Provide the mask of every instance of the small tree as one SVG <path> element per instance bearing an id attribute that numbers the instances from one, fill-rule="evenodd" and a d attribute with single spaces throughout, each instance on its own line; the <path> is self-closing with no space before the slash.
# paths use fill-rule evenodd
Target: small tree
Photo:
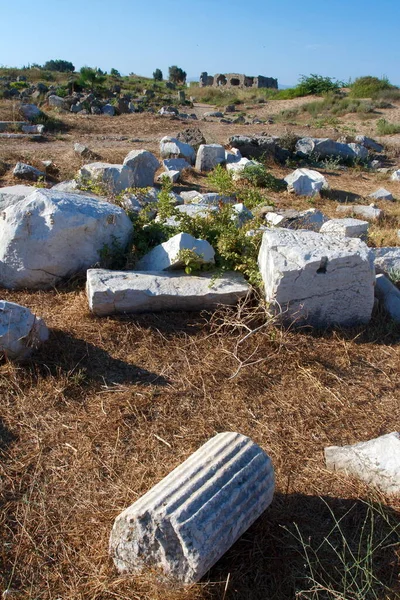
<path id="1" fill-rule="evenodd" d="M 50 60 L 46 62 L 43 66 L 43 69 L 46 70 L 61 72 L 74 72 L 75 68 L 72 62 L 64 60 L 58 59 L 56 60 Z"/>
<path id="2" fill-rule="evenodd" d="M 185 84 L 187 75 L 185 71 L 175 65 L 170 67 L 169 68 L 169 80 L 174 83 L 179 84 Z"/>
<path id="3" fill-rule="evenodd" d="M 117 69 L 113 68 L 111 68 L 110 73 L 111 76 L 116 77 L 121 77 L 120 73 Z"/>
<path id="4" fill-rule="evenodd" d="M 106 77 L 100 69 L 96 68 L 92 68 L 85 66 L 80 69 L 80 75 L 78 80 L 78 84 L 85 88 L 89 88 L 93 92 L 97 88 L 103 84 L 106 79 Z"/>
<path id="5" fill-rule="evenodd" d="M 153 77 L 155 81 L 162 81 L 163 79 L 163 75 L 162 71 L 158 68 L 153 72 Z"/>

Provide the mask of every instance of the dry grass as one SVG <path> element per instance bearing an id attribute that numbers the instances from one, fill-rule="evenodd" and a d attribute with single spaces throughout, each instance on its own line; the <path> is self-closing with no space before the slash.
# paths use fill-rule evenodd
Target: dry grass
<path id="1" fill-rule="evenodd" d="M 349 532 L 365 511 L 359 498 L 383 501 L 399 511 L 398 500 L 373 494 L 362 484 L 343 475 L 325 471 L 322 452 L 325 445 L 350 443 L 397 429 L 399 420 L 399 333 L 378 314 L 369 328 L 347 332 L 312 333 L 283 331 L 270 324 L 238 346 L 237 341 L 246 333 L 236 312 L 226 311 L 212 318 L 189 313 L 100 319 L 89 316 L 84 292 L 80 289 L 39 293 L 5 292 L 4 297 L 28 306 L 45 319 L 52 329 L 51 341 L 27 365 L 4 363 L 0 369 L 2 480 L 2 586 L 20 590 L 22 598 L 125 599 L 285 598 L 292 598 L 301 578 L 302 560 L 292 537 L 284 528 L 296 522 L 305 536 L 318 536 L 328 531 L 327 508 L 320 495 L 338 516 L 355 504 L 356 517 L 349 520 Z M 114 517 L 175 467 L 214 433 L 234 429 L 250 436 L 271 455 L 276 469 L 277 493 L 274 504 L 212 570 L 202 583 L 182 592 L 166 592 L 143 578 L 119 578 L 107 554 L 108 537 Z M 391 564 L 387 564 L 383 577 L 393 585 L 399 557 L 390 549 Z M 239 370 L 236 357 L 256 363 Z"/>
<path id="2" fill-rule="evenodd" d="M 351 443 L 398 429 L 400 415 L 399 400 L 400 332 L 379 313 L 366 329 L 327 332 L 285 331 L 270 323 L 238 345 L 246 331 L 243 320 L 255 327 L 262 317 L 227 311 L 216 315 L 166 314 L 99 319 L 89 315 L 83 287 L 71 284 L 70 288 L 32 293 L 3 291 L 2 298 L 23 304 L 45 319 L 52 331 L 50 341 L 26 364 L 0 364 L 0 485 L 2 550 L 0 556 L 0 586 L 17 590 L 21 599 L 121 600 L 292 599 L 304 583 L 304 560 L 301 546 L 290 533 L 295 522 L 305 537 L 317 541 L 331 530 L 329 507 L 339 517 L 354 507 L 343 523 L 348 535 L 361 531 L 365 510 L 362 498 L 400 511 L 399 500 L 376 493 L 354 479 L 324 470 L 323 446 Z M 271 507 L 199 584 L 181 592 L 164 591 L 145 578 L 119 578 L 107 553 L 108 537 L 115 516 L 175 467 L 215 433 L 234 429 L 250 436 L 271 455 L 277 474 L 277 494 Z M 73 141 L 81 141 L 109 162 L 119 162 L 130 149 L 144 147 L 157 152 L 160 137 L 183 130 L 188 124 L 144 114 L 116 118 L 61 116 L 70 129 L 61 136 L 51 135 L 44 144 L 0 140 L 0 157 L 11 165 L 22 159 L 40 167 L 40 160 L 53 159 L 60 180 L 72 177 L 82 162 L 72 151 Z M 325 172 L 333 190 L 331 197 L 308 202 L 285 193 L 273 195 L 277 206 L 304 209 L 314 205 L 333 217 L 339 201 L 370 203 L 365 197 L 382 184 L 400 198 L 400 186 L 379 175 L 353 170 Z M 393 546 L 379 556 L 374 573 L 394 591 L 385 597 L 399 597 L 399 553 Z M 400 217 L 399 203 L 379 203 L 389 216 L 371 227 L 372 243 L 400 243 L 394 238 Z M 260 126 L 225 126 L 219 123 L 199 122 L 208 142 L 223 142 L 234 133 L 260 133 Z M 205 189 L 208 181 L 203 175 L 191 174 L 182 186 Z M 274 175 L 283 177 L 292 169 L 271 165 Z M 9 170 L 0 181 L 0 185 L 17 183 Z M 283 133 L 284 125 L 267 128 L 272 133 Z M 0 102 L 0 119 L 5 113 Z"/>

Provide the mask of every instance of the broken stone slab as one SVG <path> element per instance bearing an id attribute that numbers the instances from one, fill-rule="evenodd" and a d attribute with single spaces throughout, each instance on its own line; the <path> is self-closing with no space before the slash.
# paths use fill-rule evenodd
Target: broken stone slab
<path id="1" fill-rule="evenodd" d="M 268 507 L 272 501 L 274 490 L 274 474 L 271 460 L 265 452 L 248 437 L 234 432 L 224 432 L 213 437 L 143 496 L 115 518 L 110 538 L 110 553 L 119 572 L 139 574 L 144 571 L 153 571 L 157 577 L 172 587 L 179 587 L 197 582 Z"/>
<path id="2" fill-rule="evenodd" d="M 21 288 L 46 289 L 57 284 L 61 279 L 86 270 L 100 261 L 102 250 L 107 247 L 112 248 L 116 245 L 124 249 L 130 239 L 132 232 L 132 224 L 128 216 L 122 208 L 100 199 L 76 194 L 45 189 L 36 189 L 33 193 L 4 209 L 0 221 L 0 286 L 15 289 Z"/>
<path id="3" fill-rule="evenodd" d="M 400 493 L 400 433 L 393 432 L 368 441 L 344 446 L 331 446 L 324 449 L 327 468 L 332 471 L 342 471 L 355 476 L 369 484 L 374 486 L 386 493 Z"/>
<path id="4" fill-rule="evenodd" d="M 124 167 L 128 167 L 133 173 L 133 187 L 153 187 L 155 174 L 160 165 L 156 157 L 149 151 L 141 149 L 142 150 L 132 150 L 125 158 L 123 164 Z"/>
<path id="5" fill-rule="evenodd" d="M 271 308 L 287 323 L 301 325 L 307 324 L 317 327 L 324 327 L 333 325 L 350 326 L 367 323 L 370 319 L 374 303 L 374 293 L 375 273 L 373 263 L 373 255 L 365 243 L 358 239 L 346 238 L 306 231 L 293 231 L 285 229 L 273 229 L 264 232 L 258 259 L 259 266 L 265 288 L 266 300 L 271 303 Z"/>
<path id="6" fill-rule="evenodd" d="M 217 207 L 221 204 L 231 204 L 235 203 L 235 198 L 221 195 L 217 193 L 212 192 L 208 192 L 194 198 L 192 202 L 195 204 L 204 205 L 208 205 L 217 206 Z"/>
<path id="7" fill-rule="evenodd" d="M 322 212 L 316 209 L 309 209 L 301 212 L 291 209 L 286 210 L 266 212 L 265 216 L 265 220 L 271 225 L 289 229 L 304 229 L 319 232 L 322 226 L 328 219 Z"/>
<path id="8" fill-rule="evenodd" d="M 196 200 L 197 198 L 201 199 L 204 195 L 195 190 L 191 190 L 189 191 L 182 191 L 180 194 L 183 199 L 185 204 L 189 204 Z"/>
<path id="9" fill-rule="evenodd" d="M 366 136 L 362 135 L 357 135 L 355 138 L 355 142 L 374 152 L 380 153 L 383 152 L 384 148 L 383 146 L 374 140 Z"/>
<path id="10" fill-rule="evenodd" d="M 235 148 L 230 149 L 232 150 L 226 150 L 225 153 L 225 161 L 226 165 L 233 163 L 237 163 L 238 162 L 243 158 L 239 149 Z"/>
<path id="11" fill-rule="evenodd" d="M 312 155 L 322 159 L 330 157 L 337 157 L 341 159 L 348 160 L 362 159 L 365 160 L 368 156 L 368 150 L 364 147 L 357 144 L 348 144 L 335 141 L 329 138 L 316 138 L 306 137 L 297 141 L 295 148 L 297 155 L 304 157 L 308 157 Z"/>
<path id="12" fill-rule="evenodd" d="M 399 169 L 395 171 L 394 171 L 391 176 L 391 180 L 394 181 L 400 181 L 400 169 Z"/>
<path id="13" fill-rule="evenodd" d="M 97 269 L 88 269 L 87 274 L 87 292 L 90 310 L 98 316 L 116 314 L 182 310 L 187 311 L 198 311 L 206 309 L 214 309 L 219 305 L 234 305 L 249 293 L 249 286 L 240 274 L 228 272 L 216 278 L 215 273 L 202 273 L 197 276 L 187 275 L 179 271 L 175 272 L 162 271 L 158 273 L 152 272 L 112 271 Z"/>
<path id="14" fill-rule="evenodd" d="M 194 165 L 195 161 L 196 155 L 194 148 L 189 144 L 179 140 L 177 138 L 166 136 L 161 139 L 160 145 L 160 154 L 163 159 L 176 158 L 181 158 L 186 160 L 190 165 Z"/>
<path id="15" fill-rule="evenodd" d="M 42 112 L 36 105 L 32 104 L 21 104 L 19 108 L 19 111 L 23 117 L 29 121 L 31 121 L 40 116 L 43 114 Z"/>
<path id="16" fill-rule="evenodd" d="M 382 247 L 378 248 L 373 248 L 372 251 L 374 255 L 374 261 L 377 272 L 381 272 L 385 273 L 389 275 L 393 273 L 400 273 L 400 247 Z"/>
<path id="17" fill-rule="evenodd" d="M 341 205 L 336 208 L 336 212 L 344 214 L 354 214 L 364 218 L 364 219 L 377 220 L 383 217 L 384 212 L 373 204 L 372 204 L 368 206 L 362 205 Z"/>
<path id="18" fill-rule="evenodd" d="M 325 177 L 321 174 L 314 170 L 303 168 L 294 170 L 294 172 L 284 178 L 284 180 L 288 186 L 288 191 L 296 194 L 296 195 L 312 197 L 320 193 L 324 189 L 329 189 L 329 185 Z"/>
<path id="19" fill-rule="evenodd" d="M 191 167 L 191 166 L 186 160 L 181 158 L 176 158 L 178 159 L 165 159 L 162 161 L 163 167 L 164 167 L 166 171 L 176 171 L 181 172 L 185 169 L 187 169 Z"/>
<path id="20" fill-rule="evenodd" d="M 9 186 L 0 188 L 0 211 L 1 211 L 15 203 L 16 203 L 25 198 L 32 193 L 38 189 L 34 186 L 22 185 L 17 185 L 13 186 Z"/>
<path id="21" fill-rule="evenodd" d="M 181 175 L 181 171 L 171 170 L 166 170 L 158 176 L 157 180 L 161 183 L 162 183 L 164 177 L 165 178 L 169 179 L 172 183 L 177 183 L 175 182 L 179 181 Z"/>
<path id="22" fill-rule="evenodd" d="M 18 162 L 15 167 L 13 171 L 13 175 L 18 178 L 22 179 L 33 180 L 37 180 L 41 177 L 45 177 L 45 173 L 34 167 L 25 163 Z"/>
<path id="23" fill-rule="evenodd" d="M 214 264 L 215 251 L 208 241 L 196 238 L 186 233 L 179 233 L 163 243 L 157 246 L 139 260 L 136 265 L 136 269 L 142 271 L 157 271 L 183 269 L 186 263 L 181 259 L 179 255 L 181 251 L 188 250 L 193 251 L 197 256 L 196 262 L 210 265 Z"/>
<path id="24" fill-rule="evenodd" d="M 195 168 L 200 171 L 210 171 L 215 168 L 219 164 L 225 163 L 225 149 L 222 145 L 216 144 L 203 144 L 199 147 L 196 158 Z"/>
<path id="25" fill-rule="evenodd" d="M 378 274 L 376 277 L 376 282 L 375 295 L 380 300 L 389 316 L 398 323 L 400 323 L 400 290 L 383 274 Z"/>
<path id="26" fill-rule="evenodd" d="M 42 124 L 38 124 L 34 125 L 31 124 L 27 125 L 23 124 L 21 128 L 22 132 L 26 134 L 40 134 L 44 133 L 46 127 Z"/>
<path id="27" fill-rule="evenodd" d="M 393 195 L 389 191 L 384 188 L 379 188 L 379 189 L 369 195 L 369 197 L 374 199 L 377 200 L 383 200 L 394 201 Z"/>
<path id="28" fill-rule="evenodd" d="M 44 322 L 41 318 L 37 317 L 27 308 L 12 302 L 0 300 L 0 355 L 5 355 L 8 359 L 17 360 L 23 360 L 29 357 L 35 349 L 36 349 L 49 338 L 49 332 Z"/>
<path id="29" fill-rule="evenodd" d="M 321 233 L 333 234 L 342 237 L 357 238 L 364 239 L 368 235 L 369 223 L 366 221 L 350 218 L 345 218 L 343 219 L 333 219 L 329 220 L 323 224 L 320 230 Z"/>

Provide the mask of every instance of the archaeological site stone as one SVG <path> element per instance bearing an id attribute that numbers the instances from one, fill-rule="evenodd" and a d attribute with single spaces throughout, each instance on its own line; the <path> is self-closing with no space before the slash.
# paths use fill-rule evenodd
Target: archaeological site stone
<path id="1" fill-rule="evenodd" d="M 22 360 L 28 358 L 35 349 L 42 343 L 48 339 L 49 333 L 47 328 L 43 320 L 36 316 L 27 308 L 12 302 L 0 300 L 0 356 L 4 355 L 8 358 L 14 360 Z"/>
<path id="2" fill-rule="evenodd" d="M 294 172 L 284 178 L 284 180 L 288 186 L 288 191 L 301 196 L 307 196 L 311 197 L 319 193 L 324 189 L 329 189 L 329 184 L 324 176 L 316 171 L 304 168 L 294 170 Z"/>
<path id="3" fill-rule="evenodd" d="M 272 463 L 267 454 L 249 438 L 238 433 L 226 432 L 213 437 L 166 477 L 115 519 L 110 538 L 110 552 L 118 571 L 138 574 L 148 569 L 169 585 L 180 587 L 198 581 L 267 508 L 272 501 L 274 489 L 274 476 Z"/>
<path id="4" fill-rule="evenodd" d="M 389 191 L 384 188 L 379 188 L 379 189 L 369 195 L 369 197 L 378 200 L 385 200 L 392 201 L 394 200 L 393 195 Z"/>
<path id="5" fill-rule="evenodd" d="M 166 159 L 173 158 L 182 158 L 186 160 L 190 165 L 194 165 L 195 161 L 196 155 L 194 148 L 189 144 L 169 136 L 166 136 L 161 139 L 160 144 L 160 153 L 161 157 Z"/>
<path id="6" fill-rule="evenodd" d="M 210 171 L 215 168 L 219 164 L 223 164 L 225 161 L 225 150 L 223 146 L 218 144 L 206 144 L 199 147 L 196 158 L 195 168 L 200 171 Z"/>
<path id="7" fill-rule="evenodd" d="M 214 250 L 208 241 L 195 238 L 187 233 L 179 233 L 163 243 L 157 246 L 139 260 L 136 265 L 136 269 L 142 271 L 159 271 L 185 268 L 185 264 L 179 257 L 179 253 L 184 250 L 189 250 L 194 252 L 198 257 L 198 262 L 204 264 L 214 264 L 214 258 L 215 254 Z"/>
<path id="8" fill-rule="evenodd" d="M 332 325 L 351 326 L 367 323 L 370 319 L 374 303 L 374 293 L 375 273 L 373 263 L 373 256 L 366 244 L 359 239 L 345 238 L 308 231 L 293 231 L 285 229 L 273 229 L 264 233 L 258 261 L 265 288 L 266 300 L 271 303 L 271 307 L 284 321 L 300 325 L 307 324 L 318 327 L 324 327 Z"/>
<path id="9" fill-rule="evenodd" d="M 381 272 L 389 274 L 392 272 L 400 272 L 400 247 L 378 247 L 372 249 L 374 257 L 374 261 L 377 272 Z"/>
<path id="10" fill-rule="evenodd" d="M 329 470 L 336 471 L 343 471 L 349 474 L 354 475 L 369 484 L 375 486 L 386 493 L 400 493 L 400 433 L 393 432 L 367 441 L 345 446 L 331 446 L 325 448 L 326 465 Z"/>
<path id="11" fill-rule="evenodd" d="M 400 323 L 400 290 L 383 274 L 378 274 L 376 277 L 376 282 L 375 295 L 380 301 L 391 318 L 398 323 Z"/>
<path id="12" fill-rule="evenodd" d="M 274 78 L 266 77 L 260 75 L 257 77 L 249 76 L 242 74 L 233 73 L 221 74 L 217 74 L 214 76 L 209 76 L 207 72 L 202 72 L 199 79 L 199 87 L 205 87 L 210 86 L 227 89 L 236 88 L 246 89 L 249 88 L 267 88 L 278 89 L 278 80 Z"/>
<path id="13" fill-rule="evenodd" d="M 348 218 L 342 219 L 331 219 L 323 224 L 320 230 L 321 233 L 327 233 L 336 235 L 342 237 L 359 238 L 364 239 L 367 235 L 369 227 L 369 223 L 358 219 Z"/>
<path id="14" fill-rule="evenodd" d="M 363 205 L 347 205 L 340 205 L 336 208 L 336 212 L 344 214 L 354 214 L 364 218 L 365 219 L 375 220 L 379 220 L 383 215 L 383 211 L 377 207 L 373 204 L 367 206 Z"/>
<path id="15" fill-rule="evenodd" d="M 219 305 L 235 305 L 240 299 L 245 297 L 249 290 L 249 286 L 241 275 L 227 272 L 217 278 L 214 273 L 203 273 L 198 276 L 192 276 L 179 272 L 172 272 L 164 271 L 157 273 L 153 272 L 111 271 L 99 269 L 89 269 L 87 273 L 87 292 L 90 310 L 99 316 L 121 313 L 137 313 L 170 310 L 196 311 L 207 309 L 214 309 Z"/>
<path id="16" fill-rule="evenodd" d="M 127 244 L 132 232 L 132 223 L 124 210 L 111 203 L 81 195 L 44 189 L 37 189 L 33 193 L 4 209 L 0 221 L 0 286 L 8 288 L 33 288 L 44 289 L 55 285 L 60 279 L 81 272 L 98 263 L 102 249 L 118 244 L 123 248 Z"/>

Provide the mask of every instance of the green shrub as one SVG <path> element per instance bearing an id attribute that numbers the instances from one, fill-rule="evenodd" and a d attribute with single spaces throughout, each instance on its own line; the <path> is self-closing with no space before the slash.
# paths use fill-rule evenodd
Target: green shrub
<path id="1" fill-rule="evenodd" d="M 246 181 L 255 187 L 259 187 L 278 192 L 286 189 L 286 184 L 267 171 L 266 167 L 262 163 L 257 165 L 247 165 L 241 173 L 241 177 L 242 181 Z"/>
<path id="2" fill-rule="evenodd" d="M 302 75 L 296 88 L 301 96 L 314 95 L 322 95 L 331 92 L 339 91 L 344 85 L 343 82 L 333 80 L 335 78 L 320 76 L 322 75 L 312 74 L 308 76 Z"/>
<path id="3" fill-rule="evenodd" d="M 386 77 L 380 79 L 376 77 L 368 76 L 358 78 L 351 84 L 351 88 L 350 95 L 354 98 L 374 98 L 385 90 L 390 90 L 394 88 Z"/>
<path id="4" fill-rule="evenodd" d="M 377 121 L 377 133 L 380 135 L 391 135 L 400 133 L 400 124 L 395 124 L 389 123 L 386 119 L 382 118 Z"/>

